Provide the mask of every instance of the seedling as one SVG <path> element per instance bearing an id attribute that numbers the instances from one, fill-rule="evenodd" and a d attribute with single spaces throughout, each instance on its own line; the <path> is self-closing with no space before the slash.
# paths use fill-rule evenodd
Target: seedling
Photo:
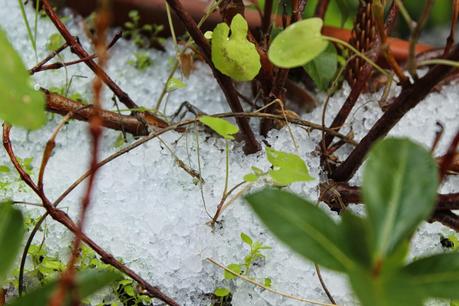
<path id="1" fill-rule="evenodd" d="M 162 25 L 145 24 L 143 25 L 140 24 L 140 16 L 138 11 L 134 10 L 129 12 L 130 21 L 124 23 L 124 37 L 133 41 L 135 45 L 141 48 L 145 48 L 155 47 L 163 50 L 162 44 L 162 40 L 159 36 L 159 33 L 164 30 Z"/>
<path id="2" fill-rule="evenodd" d="M 153 63 L 152 59 L 151 58 L 147 52 L 140 52 L 140 51 L 134 53 L 134 59 L 129 60 L 128 63 L 130 65 L 141 71 L 143 71 L 150 67 Z"/>

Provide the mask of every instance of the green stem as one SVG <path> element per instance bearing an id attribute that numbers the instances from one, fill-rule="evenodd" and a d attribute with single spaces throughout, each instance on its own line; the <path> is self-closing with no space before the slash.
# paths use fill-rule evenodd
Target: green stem
<path id="1" fill-rule="evenodd" d="M 459 62 L 457 61 L 448 60 L 444 59 L 432 59 L 430 60 L 426 60 L 419 63 L 418 64 L 417 66 L 437 65 L 445 65 L 454 67 L 459 68 Z"/>
<path id="2" fill-rule="evenodd" d="M 25 24 L 27 31 L 29 40 L 30 40 L 32 47 L 35 53 L 36 58 L 38 58 L 37 53 L 36 46 L 36 42 L 33 35 L 30 25 L 28 21 L 27 16 L 25 10 L 24 4 L 23 4 L 22 0 L 18 0 L 18 2 L 23 20 Z"/>

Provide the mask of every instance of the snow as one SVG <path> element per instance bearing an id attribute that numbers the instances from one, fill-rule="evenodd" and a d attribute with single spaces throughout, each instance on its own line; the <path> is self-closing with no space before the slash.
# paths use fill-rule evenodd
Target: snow
<path id="1" fill-rule="evenodd" d="M 190 175 L 177 166 L 169 151 L 156 138 L 104 166 L 99 172 L 86 230 L 89 236 L 141 275 L 183 305 L 208 305 L 205 294 L 211 293 L 218 287 L 231 285 L 223 277 L 223 271 L 207 261 L 208 256 L 225 265 L 235 262 L 241 262 L 248 251 L 239 237 L 242 231 L 273 249 L 264 251 L 266 259 L 253 269 L 253 277 L 261 281 L 266 277 L 270 277 L 276 290 L 326 303 L 328 300 L 319 283 L 314 266 L 293 253 L 269 234 L 240 197 L 222 214 L 222 223 L 212 230 L 201 199 L 200 191 Z M 170 70 L 169 59 L 174 56 L 174 46 L 170 40 L 166 44 L 167 52 L 147 51 L 153 60 L 153 66 L 141 72 L 126 63 L 138 49 L 122 38 L 110 51 L 109 74 L 139 105 L 153 107 Z M 427 146 L 431 145 L 436 129 L 435 121 L 441 121 L 446 129 L 437 151 L 442 154 L 453 134 L 459 127 L 459 87 L 450 84 L 439 93 L 431 94 L 402 120 L 390 134 L 396 136 L 408 136 Z M 45 174 L 45 191 L 50 199 L 55 199 L 88 168 L 89 146 L 86 123 L 71 121 L 58 136 L 56 147 Z M 171 114 L 186 100 L 209 114 L 229 111 L 225 100 L 210 71 L 204 63 L 198 62 L 190 78 L 184 80 L 188 87 L 168 95 L 166 113 Z M 321 173 L 318 156 L 314 151 L 322 134 L 316 131 L 307 132 L 292 125 L 293 134 L 300 145 L 297 152 L 286 128 L 271 132 L 267 140 L 275 149 L 298 153 L 307 163 L 316 180 L 308 183 L 294 183 L 290 189 L 316 201 L 318 197 L 318 186 Z M 199 139 L 202 173 L 206 182 L 203 187 L 207 207 L 212 216 L 223 192 L 225 155 L 223 140 L 200 132 Z M 0 25 L 6 32 L 29 68 L 36 63 L 16 1 L 1 0 Z M 36 177 L 44 145 L 61 117 L 55 116 L 42 131 L 29 132 L 14 128 L 12 135 L 15 149 L 19 157 L 32 157 Z M 233 305 L 304 305 L 257 288 L 237 279 L 231 286 L 233 294 Z M 377 101 L 382 93 L 362 95 L 344 133 L 351 127 L 357 138 L 361 138 L 381 114 Z M 266 170 L 269 165 L 263 152 L 245 157 L 240 144 L 232 143 L 230 158 L 230 187 L 240 182 L 252 165 Z M 417 233 L 411 248 L 411 257 L 441 251 L 440 234 L 447 235 L 451 232 L 439 224 L 424 224 Z M 174 150 L 176 155 L 194 169 L 198 169 L 195 136 L 193 128 L 187 135 L 171 132 L 160 137 Z M 324 279 L 339 305 L 356 305 L 343 276 L 323 270 Z M 93 74 L 84 64 L 67 68 L 67 76 L 86 76 L 73 78 L 70 92 L 80 92 L 86 99 L 90 99 Z M 47 247 L 54 253 L 67 253 L 71 234 L 54 221 L 48 220 Z M 46 88 L 65 85 L 66 72 L 62 70 L 37 73 L 34 82 Z M 46 46 L 48 37 L 57 31 L 47 19 L 40 19 L 37 44 L 39 60 L 47 55 Z M 84 183 L 65 199 L 60 207 L 76 218 Z M 346 86 L 331 99 L 325 121 L 330 122 L 350 91 Z M 113 145 L 119 133 L 105 129 L 101 156 L 106 157 L 118 150 Z M 17 183 L 17 188 L 1 197 L 40 202 L 29 190 Z M 80 18 L 67 23 L 72 33 L 81 39 L 86 49 L 90 49 L 90 45 L 85 37 Z M 442 188 L 442 192 L 452 192 L 459 183 L 459 177 L 451 177 Z M 316 122 L 321 122 L 322 106 L 311 113 L 303 115 L 304 119 Z M 104 91 L 105 107 L 112 109 L 111 93 L 108 89 Z M 3 150 L 0 156 L 0 164 L 10 164 Z M 62 54 L 65 60 L 75 59 L 74 55 L 67 51 Z M 345 146 L 339 153 L 344 157 L 352 148 Z M 351 209 L 361 212 L 363 207 L 354 205 Z M 34 215 L 43 211 L 26 208 Z M 360 183 L 360 173 L 351 182 Z M 31 19 L 34 12 L 28 11 Z"/>

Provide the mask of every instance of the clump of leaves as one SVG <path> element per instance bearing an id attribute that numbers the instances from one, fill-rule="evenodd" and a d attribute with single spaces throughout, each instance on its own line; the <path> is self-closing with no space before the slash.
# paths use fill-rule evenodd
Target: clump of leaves
<path id="1" fill-rule="evenodd" d="M 219 71 L 237 81 L 249 81 L 255 78 L 261 68 L 260 57 L 256 49 L 254 44 L 247 40 L 248 26 L 247 22 L 242 15 L 238 14 L 232 20 L 230 27 L 225 23 L 221 23 L 216 26 L 211 36 L 212 40 L 211 48 L 212 62 Z M 207 36 L 210 37 L 209 33 Z"/>
<path id="2" fill-rule="evenodd" d="M 141 25 L 139 12 L 135 10 L 131 10 L 129 14 L 130 21 L 126 22 L 124 26 L 123 36 L 128 39 L 131 39 L 137 47 L 142 48 L 149 48 L 153 47 L 164 51 L 163 43 L 163 39 L 159 37 L 160 32 L 165 28 L 161 25 L 147 24 Z"/>
<path id="3" fill-rule="evenodd" d="M 129 60 L 128 63 L 130 65 L 141 71 L 143 71 L 150 67 L 153 63 L 153 62 L 149 54 L 146 52 L 139 51 L 134 53 L 134 59 Z"/>
<path id="4" fill-rule="evenodd" d="M 268 189 L 249 195 L 246 199 L 259 217 L 274 234 L 296 252 L 308 259 L 327 268 L 347 274 L 352 287 L 363 305 L 382 306 L 423 305 L 423 301 L 432 297 L 451 299 L 459 299 L 459 254 L 455 253 L 433 255 L 407 263 L 408 244 L 419 224 L 431 214 L 435 206 L 436 192 L 438 185 L 438 174 L 436 162 L 428 151 L 407 139 L 388 138 L 376 144 L 370 152 L 364 172 L 362 189 L 363 201 L 367 212 L 366 217 L 359 217 L 347 211 L 343 212 L 341 222 L 337 223 L 315 204 L 296 195 L 276 189 Z"/>

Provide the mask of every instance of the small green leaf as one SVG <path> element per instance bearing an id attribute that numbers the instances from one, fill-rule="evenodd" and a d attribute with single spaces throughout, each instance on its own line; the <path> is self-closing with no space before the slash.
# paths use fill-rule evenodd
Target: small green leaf
<path id="1" fill-rule="evenodd" d="M 48 51 L 55 51 L 59 49 L 65 42 L 65 41 L 62 36 L 58 33 L 53 33 L 55 34 L 50 35 L 48 39 L 48 43 L 47 43 L 46 47 Z"/>
<path id="2" fill-rule="evenodd" d="M 230 140 L 234 139 L 233 135 L 239 132 L 239 128 L 235 125 L 223 119 L 207 116 L 200 116 L 199 121 L 207 126 L 224 138 Z"/>
<path id="3" fill-rule="evenodd" d="M 273 189 L 266 189 L 249 195 L 246 199 L 258 216 L 268 228 L 282 241 L 295 251 L 306 258 L 316 263 L 333 270 L 342 271 L 351 270 L 355 264 L 340 246 L 342 237 L 337 224 L 323 211 L 315 205 L 293 194 L 284 191 Z"/>
<path id="4" fill-rule="evenodd" d="M 4 165 L 0 165 L 0 173 L 8 173 L 10 172 L 10 168 L 9 167 Z"/>
<path id="5" fill-rule="evenodd" d="M 230 290 L 226 288 L 223 288 L 219 287 L 221 288 L 216 288 L 214 292 L 214 295 L 218 297 L 225 297 L 229 295 L 230 294 Z"/>
<path id="6" fill-rule="evenodd" d="M 247 174 L 243 177 L 244 181 L 249 182 L 256 182 L 258 180 L 258 176 L 257 175 L 253 173 L 248 173 L 250 174 Z"/>
<path id="7" fill-rule="evenodd" d="M 38 129 L 46 123 L 45 104 L 44 95 L 40 92 L 32 89 L 30 77 L 21 59 L 9 42 L 4 31 L 0 28 L 0 53 L 2 57 L 2 63 L 0 66 L 0 118 L 13 125 L 21 126 L 27 129 Z"/>
<path id="8" fill-rule="evenodd" d="M 272 282 L 271 278 L 265 278 L 264 281 L 264 286 L 268 288 L 270 288 L 272 284 Z"/>
<path id="9" fill-rule="evenodd" d="M 112 271 L 90 271 L 86 272 L 82 272 L 77 275 L 76 282 L 79 297 L 83 299 L 105 287 L 120 279 L 120 274 Z M 9 306 L 15 306 L 48 305 L 48 302 L 54 291 L 58 281 L 54 280 L 41 287 L 30 290 L 26 295 L 16 299 L 9 304 Z M 65 304 L 66 305 L 71 305 L 69 298 Z"/>
<path id="10" fill-rule="evenodd" d="M 305 65 L 303 67 L 308 74 L 312 79 L 318 88 L 323 91 L 327 90 L 336 73 L 338 60 L 336 50 L 333 44 L 329 44 L 327 48 L 315 58 L 311 61 Z"/>
<path id="11" fill-rule="evenodd" d="M 322 36 L 321 31 L 323 23 L 320 18 L 310 18 L 292 24 L 279 34 L 275 38 L 271 44 L 268 52 L 268 56 L 271 62 L 277 66 L 283 68 L 291 68 L 303 66 L 316 57 L 327 48 L 328 42 Z"/>
<path id="12" fill-rule="evenodd" d="M 12 206 L 11 202 L 0 203 L 0 285 L 9 271 L 15 259 L 20 248 L 24 233 L 24 220 L 21 212 Z"/>
<path id="13" fill-rule="evenodd" d="M 459 299 L 459 254 L 455 253 L 449 253 L 447 254 L 440 254 L 416 260 L 404 268 L 403 272 L 413 277 L 414 284 L 420 288 L 426 296 L 433 297 Z"/>
<path id="14" fill-rule="evenodd" d="M 241 266 L 240 264 L 232 263 L 234 264 L 230 264 L 226 267 L 230 270 L 240 275 L 241 273 Z M 237 276 L 232 273 L 229 272 L 225 270 L 224 273 L 224 278 L 230 280 L 235 279 Z"/>
<path id="15" fill-rule="evenodd" d="M 180 80 L 173 77 L 167 82 L 167 89 L 166 87 L 167 92 L 171 92 L 178 89 L 182 89 L 187 87 L 186 83 L 185 83 Z"/>
<path id="16" fill-rule="evenodd" d="M 274 169 L 269 171 L 269 173 L 272 178 L 274 182 L 280 185 L 286 185 L 290 184 L 294 182 L 305 181 L 310 181 L 314 179 L 309 174 L 308 168 L 305 163 L 298 155 L 291 153 L 287 153 L 275 150 L 271 148 L 267 147 L 266 149 L 268 161 L 273 165 Z"/>
<path id="17" fill-rule="evenodd" d="M 211 55 L 213 64 L 221 72 L 237 81 L 249 81 L 255 78 L 261 68 L 260 57 L 255 47 L 255 45 L 247 40 L 248 24 L 242 15 L 236 14 L 231 23 L 231 33 L 229 37 L 230 29 L 226 23 L 221 23 L 216 26 L 212 34 Z"/>
<path id="18" fill-rule="evenodd" d="M 368 222 L 371 228 L 373 256 L 374 261 L 382 260 L 393 252 L 400 243 L 412 235 L 418 224 L 429 216 L 435 204 L 438 182 L 437 166 L 430 152 L 407 139 L 388 138 L 377 143 L 370 152 L 364 172 L 362 191 L 363 198 L 368 214 Z"/>
<path id="19" fill-rule="evenodd" d="M 245 243 L 250 246 L 252 246 L 253 242 L 253 240 L 246 234 L 242 232 L 241 231 L 240 237 L 241 235 L 241 240 Z"/>

